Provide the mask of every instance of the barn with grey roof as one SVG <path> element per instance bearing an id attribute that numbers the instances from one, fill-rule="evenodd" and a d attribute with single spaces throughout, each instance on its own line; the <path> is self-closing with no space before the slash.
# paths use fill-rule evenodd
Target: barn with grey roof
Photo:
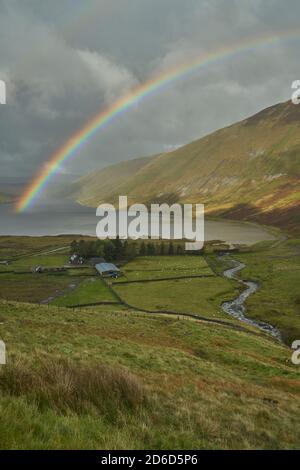
<path id="1" fill-rule="evenodd" d="M 120 274 L 120 270 L 114 264 L 104 262 L 106 263 L 99 263 L 95 265 L 95 268 L 97 271 L 101 276 L 114 277 L 118 277 Z"/>

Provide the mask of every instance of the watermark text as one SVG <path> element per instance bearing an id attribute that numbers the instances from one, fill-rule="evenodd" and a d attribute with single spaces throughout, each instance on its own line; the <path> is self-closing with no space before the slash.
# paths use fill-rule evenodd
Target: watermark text
<path id="1" fill-rule="evenodd" d="M 6 104 L 6 83 L 2 80 L 0 80 L 0 105 L 2 104 Z"/>
<path id="2" fill-rule="evenodd" d="M 292 103 L 296 105 L 298 105 L 300 102 L 300 80 L 295 80 L 292 84 L 291 88 L 295 90 L 292 94 L 291 99 Z"/>
<path id="3" fill-rule="evenodd" d="M 299 365 L 300 363 L 300 340 L 295 340 L 294 342 L 293 340 L 292 346 L 291 346 L 293 350 L 295 350 L 292 355 L 292 356 L 291 360 L 294 365 Z"/>
<path id="4" fill-rule="evenodd" d="M 160 239 L 188 240 L 185 244 L 185 250 L 190 251 L 201 250 L 204 244 L 204 204 L 175 204 L 169 205 L 165 203 L 159 204 L 151 204 L 149 213 L 147 206 L 143 204 L 134 204 L 128 207 L 127 200 L 127 196 L 119 196 L 119 208 L 116 210 L 112 204 L 102 204 L 97 208 L 96 215 L 101 218 L 97 225 L 96 232 L 98 238 L 103 239 L 107 238 L 114 239 L 118 236 L 121 239 L 141 239 L 143 238 Z"/>
<path id="5" fill-rule="evenodd" d="M 5 341 L 0 340 L 0 365 L 5 365 L 6 363 L 6 346 L 4 342 Z"/>

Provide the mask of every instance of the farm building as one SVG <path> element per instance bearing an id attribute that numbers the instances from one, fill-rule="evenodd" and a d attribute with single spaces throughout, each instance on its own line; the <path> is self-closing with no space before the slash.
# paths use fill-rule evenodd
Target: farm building
<path id="1" fill-rule="evenodd" d="M 114 264 L 110 263 L 99 263 L 95 265 L 95 268 L 100 275 L 106 277 L 117 277 L 120 275 L 120 271 Z"/>

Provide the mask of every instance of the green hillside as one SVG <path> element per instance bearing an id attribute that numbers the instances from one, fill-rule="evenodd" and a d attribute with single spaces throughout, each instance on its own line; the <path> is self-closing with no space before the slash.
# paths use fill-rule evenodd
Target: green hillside
<path id="1" fill-rule="evenodd" d="M 229 257 L 219 256 L 207 246 L 204 255 L 138 256 L 122 266 L 123 277 L 104 281 L 90 266 L 73 267 L 61 272 L 51 272 L 52 268 L 65 266 L 70 250 L 71 236 L 54 237 L 0 237 L 0 260 L 10 260 L 0 268 L 0 339 L 6 343 L 7 363 L 0 366 L 0 449 L 264 449 L 298 449 L 300 444 L 299 421 L 299 367 L 291 362 L 291 342 L 299 337 L 299 240 L 293 239 L 263 242 Z M 227 315 L 221 307 L 223 301 L 236 298 L 240 291 L 239 284 L 220 275 L 236 258 L 245 263 L 242 278 L 258 280 L 260 289 L 246 301 L 247 316 L 279 327 L 285 344 L 256 328 Z M 33 273 L 31 267 L 41 264 L 51 271 L 39 274 Z"/>
<path id="2" fill-rule="evenodd" d="M 300 192 L 299 187 L 300 165 L 300 107 L 287 102 L 268 108 L 249 118 L 204 137 L 169 153 L 162 154 L 146 159 L 131 160 L 103 169 L 85 177 L 77 182 L 76 198 L 83 204 L 94 207 L 103 202 L 116 202 L 119 195 L 127 194 L 130 202 L 137 201 L 146 203 L 155 202 L 204 202 L 208 214 L 232 218 L 252 220 L 296 230 L 300 224 Z"/>
<path id="3" fill-rule="evenodd" d="M 139 172 L 144 166 L 149 164 L 156 157 L 144 157 L 119 163 L 105 168 L 101 170 L 100 182 L 98 179 L 99 172 L 94 172 L 85 176 L 79 180 L 74 182 L 73 189 L 77 190 L 80 195 L 79 199 L 83 204 L 92 206 L 95 204 L 95 200 L 106 200 L 111 198 L 112 190 L 117 190 L 117 188 L 128 183 L 132 176 Z"/>
<path id="4" fill-rule="evenodd" d="M 0 336 L 7 345 L 7 366 L 0 366 L 0 401 L 1 419 L 0 436 L 1 448 L 10 449 L 182 449 L 256 449 L 299 448 L 299 371 L 290 361 L 291 351 L 286 347 L 263 335 L 255 335 L 222 326 L 203 322 L 124 311 L 121 307 L 74 310 L 47 306 L 0 301 Z"/>

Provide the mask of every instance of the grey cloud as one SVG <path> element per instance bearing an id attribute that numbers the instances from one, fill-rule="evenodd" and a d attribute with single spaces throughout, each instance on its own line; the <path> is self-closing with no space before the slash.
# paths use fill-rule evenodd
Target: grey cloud
<path id="1" fill-rule="evenodd" d="M 18 175 L 30 178 L 59 146 L 76 130 L 105 106 L 148 77 L 197 56 L 229 44 L 262 34 L 289 30 L 298 26 L 300 7 L 298 0 L 193 0 L 186 2 L 180 0 L 88 0 L 84 2 L 54 0 L 50 3 L 45 0 L 0 0 L 0 78 L 5 78 L 9 86 L 9 104 L 0 108 L 0 158 L 2 175 Z M 82 174 L 95 168 L 128 158 L 156 153 L 175 147 L 249 115 L 264 107 L 289 98 L 291 81 L 299 78 L 299 41 L 283 41 L 268 47 L 262 47 L 213 63 L 145 100 L 129 112 L 116 119 L 115 123 L 84 146 L 78 155 L 64 165 L 62 172 Z"/>

